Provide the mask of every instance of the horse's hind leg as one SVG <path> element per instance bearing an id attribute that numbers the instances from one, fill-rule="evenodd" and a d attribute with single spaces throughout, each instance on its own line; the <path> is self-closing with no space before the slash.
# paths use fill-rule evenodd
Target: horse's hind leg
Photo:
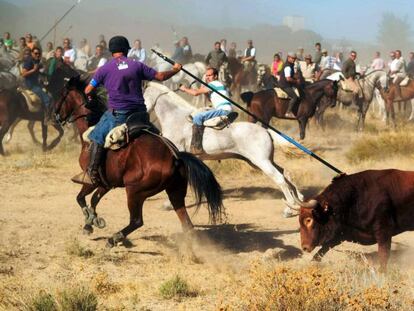
<path id="1" fill-rule="evenodd" d="M 46 124 L 43 123 L 45 122 L 41 122 L 42 132 L 42 147 L 43 151 L 47 151 L 47 134 L 48 128 Z"/>
<path id="2" fill-rule="evenodd" d="M 130 215 L 130 220 L 129 224 L 120 231 L 116 233 L 110 238 L 108 239 L 107 243 L 107 247 L 112 247 L 116 246 L 118 242 L 123 242 L 126 237 L 131 233 L 142 226 L 143 226 L 143 220 L 142 211 L 143 203 L 147 196 L 143 193 L 138 191 L 136 186 L 127 186 L 126 189 L 127 195 L 128 207 Z"/>
<path id="3" fill-rule="evenodd" d="M 4 156 L 5 154 L 3 146 L 3 139 L 6 134 L 8 131 L 10 126 L 10 122 L 8 120 L 4 120 L 6 121 L 1 122 L 0 135 L 0 155 L 2 155 Z"/>
<path id="4" fill-rule="evenodd" d="M 35 121 L 32 120 L 28 122 L 27 127 L 33 142 L 37 145 L 40 145 L 41 144 L 40 141 L 39 142 L 35 136 L 34 129 Z"/>
<path id="5" fill-rule="evenodd" d="M 186 210 L 185 203 L 185 197 L 187 193 L 187 179 L 177 174 L 176 180 L 169 185 L 166 189 L 167 194 L 172 205 L 181 223 L 184 232 L 188 231 L 193 229 L 193 225 L 188 214 Z"/>

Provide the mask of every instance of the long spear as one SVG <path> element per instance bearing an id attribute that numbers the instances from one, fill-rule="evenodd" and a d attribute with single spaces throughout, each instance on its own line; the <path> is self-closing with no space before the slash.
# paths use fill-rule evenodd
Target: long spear
<path id="1" fill-rule="evenodd" d="M 39 40 L 40 42 L 47 37 L 47 36 L 51 31 L 57 27 L 57 26 L 76 6 L 77 5 L 81 2 L 81 0 L 77 0 L 75 4 L 70 8 L 69 8 L 63 16 L 55 22 L 55 24 L 47 31 L 45 35 L 44 34 L 40 40 Z"/>
<path id="2" fill-rule="evenodd" d="M 271 130 L 275 132 L 286 140 L 317 160 L 322 163 L 329 168 L 339 174 L 343 174 L 343 172 L 305 147 L 299 143 L 289 136 L 280 131 L 275 128 L 240 105 L 234 101 L 223 94 L 217 91 L 212 87 L 194 75 L 183 67 L 181 70 L 193 78 L 212 91 L 219 95 L 244 112 L 249 115 L 253 117 L 264 125 Z M 153 49 L 150 50 L 153 52 L 164 60 L 173 65 L 176 63 L 171 59 L 159 52 Z"/>

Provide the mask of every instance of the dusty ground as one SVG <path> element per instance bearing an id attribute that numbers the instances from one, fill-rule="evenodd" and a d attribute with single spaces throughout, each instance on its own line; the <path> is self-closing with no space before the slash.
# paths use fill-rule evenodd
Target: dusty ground
<path id="1" fill-rule="evenodd" d="M 206 210 L 202 207 L 197 215 L 192 217 L 197 230 L 192 245 L 194 256 L 190 256 L 184 242 L 185 238 L 175 213 L 161 208 L 166 196 L 163 192 L 145 202 L 144 209 L 144 226 L 129 236 L 130 245 L 117 247 L 109 250 L 105 248 L 106 238 L 126 225 L 129 220 L 124 189 L 117 189 L 109 193 L 98 206 L 98 212 L 107 222 L 107 227 L 89 236 L 82 235 L 83 217 L 75 199 L 79 186 L 70 182 L 69 178 L 78 172 L 77 155 L 79 148 L 77 143 L 70 142 L 67 135 L 62 143 L 52 152 L 44 154 L 30 142 L 24 122 L 18 126 L 13 141 L 5 146 L 10 155 L 0 159 L 0 271 L 1 295 L 10 295 L 9 300 L 22 301 L 42 290 L 53 293 L 69 286 L 85 285 L 98 292 L 99 310 L 213 310 L 225 305 L 237 305 L 238 289 L 249 278 L 248 270 L 252 262 L 265 262 L 277 265 L 279 261 L 294 261 L 307 265 L 312 255 L 302 253 L 300 249 L 297 218 L 282 218 L 282 194 L 268 178 L 235 161 L 209 162 L 224 189 L 227 220 L 225 224 L 209 225 Z M 352 165 L 346 160 L 345 153 L 355 140 L 366 137 L 352 131 L 352 115 L 342 121 L 331 114 L 328 118 L 330 125 L 324 133 L 312 123 L 305 143 L 314 148 L 326 159 L 349 173 L 368 168 L 390 168 L 412 169 L 414 161 L 412 156 L 391 158 L 383 161 L 369 161 Z M 306 157 L 294 159 L 285 156 L 276 151 L 276 161 L 288 171 L 305 195 L 315 194 L 329 183 L 334 174 L 317 162 Z M 163 299 L 158 291 L 161 284 L 177 274 L 187 281 L 197 294 L 193 297 L 177 299 Z M 412 268 L 412 233 L 405 233 L 393 239 L 392 264 Z M 377 247 L 364 247 L 345 242 L 325 257 L 324 264 L 333 264 L 340 258 L 346 258 L 346 251 L 362 251 L 369 259 Z M 70 250 L 75 244 L 93 252 L 86 258 L 71 254 Z M 297 138 L 297 128 L 286 124 L 280 125 Z M 367 138 L 378 134 L 368 130 Z M 194 199 L 189 195 L 187 200 L 190 206 Z M 377 122 L 379 128 L 385 127 Z"/>

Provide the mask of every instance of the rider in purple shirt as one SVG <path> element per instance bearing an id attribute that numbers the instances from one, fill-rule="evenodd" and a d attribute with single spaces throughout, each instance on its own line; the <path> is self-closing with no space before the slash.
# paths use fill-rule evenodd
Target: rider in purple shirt
<path id="1" fill-rule="evenodd" d="M 90 83 L 85 90 L 85 94 L 89 96 L 93 89 L 101 85 L 107 89 L 109 99 L 108 103 L 109 109 L 104 114 L 96 125 L 93 131 L 88 135 L 91 141 L 90 152 L 90 160 L 87 172 L 90 178 L 90 182 L 95 185 L 101 184 L 101 179 L 99 171 L 99 167 L 104 154 L 104 144 L 106 135 L 115 127 L 125 122 L 128 116 L 135 112 L 146 112 L 146 108 L 143 97 L 141 85 L 143 80 L 150 80 L 165 81 L 181 70 L 181 64 L 175 64 L 171 71 L 158 72 L 142 63 L 134 60 L 128 59 L 127 54 L 130 48 L 128 40 L 122 36 L 114 36 L 109 42 L 109 49 L 112 54 L 113 59 L 98 69 Z"/>

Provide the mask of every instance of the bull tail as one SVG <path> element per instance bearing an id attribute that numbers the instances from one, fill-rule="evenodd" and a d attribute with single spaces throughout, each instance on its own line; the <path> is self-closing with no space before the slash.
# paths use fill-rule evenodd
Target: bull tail
<path id="1" fill-rule="evenodd" d="M 254 93 L 250 91 L 246 92 L 245 92 L 241 94 L 240 95 L 240 96 L 243 102 L 246 103 L 247 107 L 250 107 L 250 105 L 254 95 Z"/>
<path id="2" fill-rule="evenodd" d="M 222 189 L 209 167 L 196 157 L 190 153 L 184 152 L 179 152 L 178 156 L 184 165 L 187 177 L 190 185 L 194 192 L 196 199 L 197 211 L 204 197 L 206 199 L 210 220 L 213 224 L 221 220 L 224 213 L 224 209 L 222 201 L 223 199 Z"/>

